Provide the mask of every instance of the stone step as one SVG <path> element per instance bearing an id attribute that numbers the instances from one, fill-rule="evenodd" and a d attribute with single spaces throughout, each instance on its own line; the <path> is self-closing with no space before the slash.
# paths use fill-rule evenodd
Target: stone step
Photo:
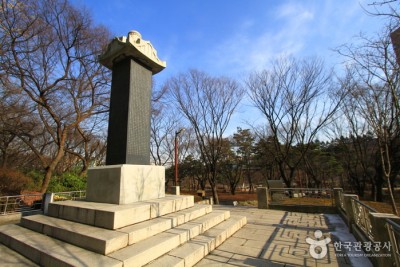
<path id="1" fill-rule="evenodd" d="M 205 215 L 212 211 L 212 205 L 201 205 L 197 204 L 193 206 L 193 207 L 157 218 L 147 221 L 139 223 L 133 225 L 118 229 L 119 232 L 127 233 L 129 236 L 128 242 L 130 246 L 131 245 L 145 239 L 149 238 L 149 237 L 165 231 L 193 220 Z"/>
<path id="2" fill-rule="evenodd" d="M 30 260 L 5 246 L 1 244 L 0 245 L 1 265 L 3 267 L 38 267 L 40 266 L 36 264 Z"/>
<path id="3" fill-rule="evenodd" d="M 183 224 L 170 230 L 157 234 L 140 242 L 111 253 L 106 256 L 90 251 L 36 232 L 17 225 L 6 225 L 0 226 L 0 242 L 38 264 L 42 266 L 54 266 L 58 265 L 65 266 L 141 266 L 161 256 L 191 239 L 203 233 L 231 216 L 229 211 L 213 211 L 205 215 Z"/>
<path id="4" fill-rule="evenodd" d="M 83 201 L 66 201 L 54 202 L 49 204 L 48 214 L 49 216 L 103 228 L 110 229 L 117 229 L 164 215 L 185 209 L 194 206 L 194 196 L 179 196 L 167 195 L 166 197 L 147 201 L 124 205 L 109 204 Z"/>
<path id="5" fill-rule="evenodd" d="M 36 232 L 14 224 L 0 226 L 0 242 L 37 264 L 41 266 L 98 266 L 121 267 L 123 266 L 122 262 L 112 258 L 95 253 L 64 242 Z"/>
<path id="6" fill-rule="evenodd" d="M 190 239 L 195 237 L 227 219 L 230 215 L 229 211 L 212 211 L 212 212 L 199 218 L 169 230 L 146 239 L 140 242 L 109 254 L 108 256 L 123 262 L 124 267 L 135 266 L 142 266 L 152 261 L 185 243 Z"/>
<path id="7" fill-rule="evenodd" d="M 129 234 L 116 231 L 78 223 L 43 215 L 34 215 L 21 218 L 21 225 L 24 227 L 42 234 L 47 235 L 74 245 L 105 255 L 112 252 L 127 246 Z"/>
<path id="8" fill-rule="evenodd" d="M 164 216 L 123 228 L 115 230 L 111 230 L 83 224 L 47 216 L 41 215 L 37 215 L 22 217 L 21 221 L 21 225 L 32 230 L 61 240 L 80 247 L 105 255 L 147 238 L 204 215 L 212 211 L 212 206 L 208 205 L 197 205 L 187 209 Z"/>
<path id="9" fill-rule="evenodd" d="M 231 216 L 230 218 L 219 224 L 211 229 L 196 237 L 181 246 L 174 249 L 148 264 L 147 267 L 186 267 L 193 266 L 237 231 L 247 223 L 246 217 L 242 216 Z"/>

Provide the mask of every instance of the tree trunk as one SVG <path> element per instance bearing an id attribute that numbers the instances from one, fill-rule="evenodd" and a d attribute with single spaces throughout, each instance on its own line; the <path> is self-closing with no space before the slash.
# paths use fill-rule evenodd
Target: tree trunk
<path id="1" fill-rule="evenodd" d="M 230 191 L 232 195 L 235 195 L 236 191 L 236 189 L 237 183 L 232 184 L 231 182 L 230 187 Z"/>
<path id="2" fill-rule="evenodd" d="M 399 215 L 398 212 L 396 204 L 393 193 L 390 179 L 390 175 L 386 177 L 387 181 L 388 189 L 390 197 L 392 209 L 393 213 L 397 216 Z"/>
<path id="3" fill-rule="evenodd" d="M 219 200 L 218 195 L 216 184 L 211 181 L 211 179 L 209 179 L 209 181 L 212 191 L 213 198 L 214 204 L 218 204 L 217 205 L 219 204 Z"/>
<path id="4" fill-rule="evenodd" d="M 372 180 L 371 183 L 371 198 L 373 201 L 377 201 L 376 187 L 374 182 Z"/>
<path id="5" fill-rule="evenodd" d="M 246 172 L 247 179 L 249 184 L 249 192 L 247 193 L 251 194 L 254 193 L 254 186 L 252 180 L 252 178 L 249 172 Z"/>
<path id="6" fill-rule="evenodd" d="M 3 152 L 2 150 L 3 154 L 3 158 L 2 165 L 1 163 L 2 168 L 6 168 L 7 167 L 8 159 L 8 154 L 6 148 Z"/>
<path id="7" fill-rule="evenodd" d="M 376 183 L 376 201 L 381 202 L 383 201 L 383 194 L 382 192 L 383 184 L 379 177 L 378 179 L 379 179 Z"/>
<path id="8" fill-rule="evenodd" d="M 86 160 L 82 160 L 82 164 L 83 164 L 82 168 L 79 174 L 81 176 L 87 176 L 87 173 L 89 166 L 88 162 Z"/>
<path id="9" fill-rule="evenodd" d="M 48 167 L 46 169 L 44 178 L 42 182 L 41 189 L 40 193 L 45 194 L 47 190 L 49 184 L 54 170 L 54 168 Z"/>
<path id="10" fill-rule="evenodd" d="M 63 157 L 65 153 L 65 149 L 64 151 L 66 136 L 66 132 L 64 132 L 61 136 L 56 157 L 54 158 L 50 164 L 46 167 L 45 171 L 45 175 L 44 179 L 42 183 L 41 190 L 40 192 L 43 194 L 46 193 L 49 184 L 53 173 L 59 163 Z"/>

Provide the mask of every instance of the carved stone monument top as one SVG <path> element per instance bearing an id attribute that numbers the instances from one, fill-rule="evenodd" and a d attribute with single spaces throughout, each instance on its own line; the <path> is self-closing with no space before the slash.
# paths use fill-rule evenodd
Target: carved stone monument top
<path id="1" fill-rule="evenodd" d="M 118 37 L 114 38 L 108 46 L 106 52 L 99 57 L 100 63 L 110 69 L 114 68 L 113 67 L 114 63 L 118 62 L 127 57 L 131 57 L 138 61 L 151 70 L 153 74 L 155 74 L 163 70 L 166 66 L 166 62 L 159 59 L 157 55 L 157 52 L 149 41 L 143 40 L 141 34 L 137 31 L 130 31 L 127 36 Z"/>

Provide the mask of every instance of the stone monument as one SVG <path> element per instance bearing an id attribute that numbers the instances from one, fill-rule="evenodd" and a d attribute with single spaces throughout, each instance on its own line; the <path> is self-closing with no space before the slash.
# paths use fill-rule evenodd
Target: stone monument
<path id="1" fill-rule="evenodd" d="M 140 33 L 136 31 L 130 31 L 127 36 L 114 38 L 108 46 L 106 52 L 99 57 L 100 63 L 112 71 L 112 78 L 109 121 L 107 144 L 106 167 L 91 168 L 88 173 L 87 199 L 88 201 L 118 204 L 126 204 L 151 199 L 165 197 L 165 174 L 164 167 L 158 166 L 150 166 L 150 127 L 151 105 L 152 76 L 166 68 L 166 63 L 158 58 L 156 51 L 149 41 L 143 40 Z"/>
<path id="2" fill-rule="evenodd" d="M 149 157 L 151 76 L 164 68 L 166 64 L 157 58 L 155 50 L 149 42 L 143 40 L 138 32 L 132 31 L 128 36 L 114 39 L 110 44 L 107 51 L 100 58 L 100 62 L 113 71 L 112 81 L 107 161 L 108 165 L 89 169 L 86 200 L 68 200 L 49 203 L 47 213 L 21 217 L 21 224 L 12 224 L 0 225 L 0 251 L 3 263 L 9 263 L 13 266 L 108 266 L 112 267 L 131 266 L 193 266 L 204 257 L 232 235 L 246 223 L 246 216 L 231 216 L 228 210 L 213 210 L 212 205 L 196 205 L 192 195 L 165 195 L 165 167 L 149 165 Z"/>

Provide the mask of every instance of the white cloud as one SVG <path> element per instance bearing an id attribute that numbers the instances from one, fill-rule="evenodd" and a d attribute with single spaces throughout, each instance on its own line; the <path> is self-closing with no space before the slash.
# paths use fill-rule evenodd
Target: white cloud
<path id="1" fill-rule="evenodd" d="M 216 68 L 225 68 L 231 73 L 241 73 L 264 68 L 275 58 L 284 55 L 290 55 L 299 53 L 303 48 L 310 30 L 310 23 L 314 18 L 314 12 L 298 4 L 285 4 L 277 8 L 273 13 L 274 17 L 255 18 L 251 21 L 247 20 L 243 21 L 238 27 L 239 31 L 223 42 L 215 46 L 211 50 L 209 57 L 213 59 Z"/>
<path id="2" fill-rule="evenodd" d="M 286 1 L 279 5 L 268 9 L 268 13 L 263 17 L 255 17 L 251 19 L 237 19 L 237 30 L 222 42 L 211 45 L 205 57 L 206 64 L 213 67 L 211 71 L 218 73 L 225 73 L 229 75 L 235 75 L 266 68 L 272 60 L 283 55 L 304 56 L 319 56 L 323 58 L 331 65 L 336 64 L 340 60 L 338 55 L 331 50 L 344 43 L 351 42 L 353 36 L 357 35 L 360 31 L 372 29 L 373 18 L 365 14 L 358 1 L 349 1 L 327 0 L 325 1 L 304 1 L 298 2 Z"/>
<path id="3" fill-rule="evenodd" d="M 290 2 L 278 7 L 277 12 L 277 17 L 282 19 L 291 21 L 293 23 L 302 23 L 305 21 L 312 20 L 314 17 L 314 12 L 313 12 L 304 6 L 299 2 Z"/>

